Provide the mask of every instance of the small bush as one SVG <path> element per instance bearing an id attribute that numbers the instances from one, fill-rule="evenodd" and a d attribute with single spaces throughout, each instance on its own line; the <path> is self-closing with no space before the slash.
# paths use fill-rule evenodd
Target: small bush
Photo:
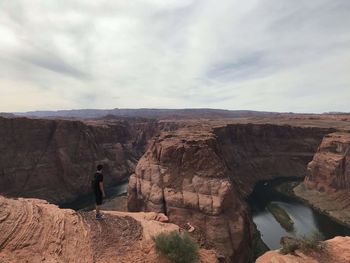
<path id="1" fill-rule="evenodd" d="M 301 239 L 301 250 L 306 252 L 312 250 L 322 250 L 324 247 L 324 242 L 321 242 L 325 239 L 324 238 L 322 234 L 318 232 L 314 232 L 309 236 L 302 236 Z"/>
<path id="2" fill-rule="evenodd" d="M 280 253 L 284 255 L 287 254 L 293 254 L 296 250 L 300 249 L 300 245 L 297 240 L 288 240 L 287 242 L 283 243 L 282 242 L 282 247 L 280 251 Z"/>
<path id="3" fill-rule="evenodd" d="M 156 245 L 156 249 L 167 258 L 171 261 L 175 263 L 192 263 L 198 260 L 199 257 L 197 244 L 190 238 L 188 234 L 184 233 L 185 234 L 180 234 L 177 232 L 173 232 L 169 233 L 164 233 L 160 234 L 156 237 L 154 239 Z"/>
<path id="4" fill-rule="evenodd" d="M 316 251 L 320 251 L 324 249 L 324 241 L 323 243 L 324 237 L 319 232 L 315 232 L 308 236 L 303 236 L 300 238 L 296 238 L 286 237 L 281 239 L 282 250 L 281 248 L 280 252 L 283 254 L 291 254 L 295 252 L 296 250 L 300 250 L 304 252 Z"/>

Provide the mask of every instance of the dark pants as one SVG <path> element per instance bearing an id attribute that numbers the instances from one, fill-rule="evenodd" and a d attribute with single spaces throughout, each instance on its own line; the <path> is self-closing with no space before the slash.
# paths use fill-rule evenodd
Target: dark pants
<path id="1" fill-rule="evenodd" d="M 103 199 L 102 192 L 97 192 L 93 193 L 95 194 L 96 205 L 102 205 Z"/>

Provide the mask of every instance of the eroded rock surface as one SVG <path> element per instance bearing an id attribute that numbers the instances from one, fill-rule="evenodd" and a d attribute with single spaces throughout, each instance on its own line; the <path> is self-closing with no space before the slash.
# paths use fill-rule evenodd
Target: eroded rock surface
<path id="1" fill-rule="evenodd" d="M 251 224 L 243 197 L 249 194 L 256 182 L 282 176 L 304 176 L 306 164 L 311 160 L 324 135 L 330 133 L 330 119 L 322 123 L 323 128 L 309 127 L 311 119 L 302 119 L 302 128 L 285 125 L 275 125 L 281 121 L 272 119 L 270 124 L 266 124 L 266 120 L 260 120 L 255 124 L 249 124 L 250 119 L 239 124 L 229 121 L 180 121 L 166 123 L 163 130 L 171 130 L 155 138 L 137 166 L 135 174 L 129 180 L 129 209 L 135 211 L 152 211 L 165 213 L 171 222 L 177 223 L 184 228 L 188 225 L 194 227 L 193 235 L 204 247 L 215 248 L 229 261 L 246 263 L 251 257 Z M 29 196 L 42 198 L 56 202 L 69 201 L 90 191 L 90 176 L 98 162 L 106 163 L 106 186 L 125 178 L 133 172 L 138 159 L 142 154 L 149 139 L 159 131 L 159 123 L 119 121 L 114 122 L 51 120 L 27 119 L 23 118 L 5 119 L 0 117 L 0 193 L 15 196 Z M 153 262 L 139 260 L 152 258 L 152 245 L 130 241 L 135 246 L 131 250 L 141 251 L 135 262 Z M 97 223 L 82 215 L 72 216 L 85 223 L 80 223 L 77 232 L 89 231 L 90 225 Z M 108 249 L 107 252 L 89 252 L 85 256 L 108 258 L 113 251 Z M 99 233 L 108 234 L 117 225 L 126 223 L 116 219 L 106 232 L 104 228 Z M 336 179 L 336 184 L 343 185 L 348 180 Z M 47 204 L 36 204 L 32 207 L 40 207 L 52 206 Z M 16 251 L 19 243 L 5 252 Z M 333 191 L 332 187 L 324 188 L 326 193 Z M 18 250 L 14 256 L 24 257 Z M 285 119 L 282 124 L 289 123 L 291 119 Z M 34 247 L 31 243 L 23 247 Z M 7 222 L 0 217 L 0 223 Z M 334 193 L 345 192 L 338 189 Z M 51 256 L 56 252 L 46 252 Z M 331 123 L 340 123 L 338 119 Z M 111 243 L 116 242 L 111 236 Z M 128 248 L 120 243 L 121 248 Z M 344 200 L 341 194 L 338 199 Z M 4 240 L 4 244 L 11 244 Z"/>
<path id="2" fill-rule="evenodd" d="M 211 245 L 226 257 L 226 261 L 243 262 L 248 262 L 251 251 L 251 245 L 252 233 L 245 203 L 242 198 L 250 193 L 257 181 L 266 180 L 278 177 L 297 176 L 301 177 L 305 175 L 307 163 L 311 160 L 324 135 L 332 130 L 312 127 L 294 127 L 286 125 L 260 124 L 219 124 L 215 125 L 185 127 L 174 132 L 167 133 L 163 132 L 160 137 L 155 139 L 148 150 L 138 163 L 135 174 L 129 179 L 128 200 L 128 206 L 131 211 L 153 211 L 166 213 L 169 217 L 170 221 L 182 225 L 189 223 L 198 229 L 205 245 Z"/>
<path id="3" fill-rule="evenodd" d="M 294 255 L 289 254 L 287 255 L 282 255 L 277 251 L 270 251 L 266 253 L 262 256 L 257 259 L 256 263 L 324 263 L 328 262 L 337 263 L 345 263 L 350 262 L 350 237 L 336 237 L 332 239 L 325 242 L 325 248 L 322 252 L 317 251 L 317 252 L 302 253 L 301 251 L 297 251 Z"/>
<path id="4" fill-rule="evenodd" d="M 258 181 L 284 177 L 305 177 L 307 164 L 312 160 L 313 156 L 322 140 L 324 136 L 333 130 L 314 127 L 298 127 L 287 125 L 259 124 L 231 124 L 214 129 L 216 135 L 231 177 L 239 186 L 241 193 L 245 196 L 250 194 Z"/>
<path id="5" fill-rule="evenodd" d="M 128 207 L 130 211 L 152 211 L 164 213 L 168 216 L 170 221 L 183 226 L 189 223 L 196 229 L 193 233 L 204 246 L 216 248 L 221 255 L 225 256 L 226 261 L 247 262 L 251 253 L 250 240 L 252 235 L 250 222 L 245 205 L 241 199 L 237 190 L 230 180 L 227 168 L 215 135 L 208 130 L 196 131 L 185 129 L 181 129 L 175 132 L 169 133 L 163 132 L 161 136 L 155 139 L 136 167 L 135 174 L 130 177 L 128 193 Z"/>
<path id="6" fill-rule="evenodd" d="M 325 212 L 344 223 L 350 226 L 350 133 L 346 132 L 336 132 L 325 136 L 312 161 L 308 164 L 306 177 L 303 184 L 295 188 L 294 192 L 299 196 L 309 201 L 312 205 Z"/>
<path id="7" fill-rule="evenodd" d="M 105 220 L 100 221 L 94 220 L 94 212 L 77 212 L 67 209 L 61 209 L 45 201 L 37 199 L 10 199 L 0 196 L 0 254 L 2 263 L 47 262 L 54 263 L 73 262 L 90 263 L 94 262 L 109 263 L 115 262 L 128 263 L 132 262 L 139 263 L 169 263 L 156 252 L 152 238 L 153 236 L 163 232 L 178 231 L 179 227 L 173 224 L 163 223 L 155 220 L 165 218 L 165 216 L 154 213 L 135 213 L 107 212 Z M 200 249 L 200 263 L 206 263 L 217 262 L 215 251 Z"/>
<path id="8" fill-rule="evenodd" d="M 46 120 L 19 118 L 9 119 L 0 117 L 0 193 L 5 195 L 40 198 L 58 203 L 67 202 L 72 200 L 91 191 L 90 180 L 97 163 L 104 163 L 106 176 L 105 181 L 106 186 L 113 184 L 121 180 L 125 180 L 133 171 L 140 156 L 144 153 L 144 149 L 148 141 L 157 131 L 157 123 L 151 121 L 147 122 L 137 121 L 120 121 L 101 123 L 92 121 L 85 123 L 79 121 L 57 120 Z"/>
<path id="9" fill-rule="evenodd" d="M 83 218 L 71 210 L 61 210 L 45 201 L 34 199 L 26 199 L 20 198 L 16 200 L 12 199 L 7 199 L 0 196 L 0 251 L 1 259 L 5 262 L 93 262 L 93 253 L 91 247 L 88 225 L 84 224 Z"/>
<path id="10" fill-rule="evenodd" d="M 315 188 L 321 192 L 327 192 L 331 193 L 337 191 L 345 191 L 350 192 L 350 133 L 344 132 L 337 132 L 325 136 L 321 144 L 312 161 L 308 165 L 308 171 L 305 180 L 305 185 L 311 188 Z"/>

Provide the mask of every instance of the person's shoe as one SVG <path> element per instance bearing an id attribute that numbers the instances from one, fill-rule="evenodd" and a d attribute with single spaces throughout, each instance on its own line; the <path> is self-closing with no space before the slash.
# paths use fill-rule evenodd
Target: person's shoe
<path id="1" fill-rule="evenodd" d="M 96 215 L 95 219 L 98 220 L 103 220 L 105 218 L 104 215 L 100 214 L 96 214 Z"/>

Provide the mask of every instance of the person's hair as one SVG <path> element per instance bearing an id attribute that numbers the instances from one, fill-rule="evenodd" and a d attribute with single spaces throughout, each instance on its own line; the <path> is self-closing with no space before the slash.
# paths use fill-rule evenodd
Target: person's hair
<path id="1" fill-rule="evenodd" d="M 100 164 L 98 165 L 97 166 L 97 171 L 101 171 L 103 167 L 104 166 Z"/>

